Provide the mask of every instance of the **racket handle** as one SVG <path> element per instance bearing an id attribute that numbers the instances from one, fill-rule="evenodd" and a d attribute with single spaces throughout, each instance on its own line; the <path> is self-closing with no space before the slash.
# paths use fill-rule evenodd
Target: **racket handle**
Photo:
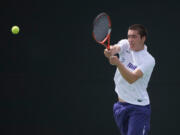
<path id="1" fill-rule="evenodd" d="M 107 47 L 108 50 L 110 50 L 110 33 L 109 35 Z"/>

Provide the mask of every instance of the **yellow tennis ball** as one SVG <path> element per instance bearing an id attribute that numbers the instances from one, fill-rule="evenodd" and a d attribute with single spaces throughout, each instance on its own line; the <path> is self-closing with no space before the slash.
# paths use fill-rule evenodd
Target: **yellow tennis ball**
<path id="1" fill-rule="evenodd" d="M 14 34 L 18 34 L 20 30 L 18 26 L 13 26 L 11 29 L 12 33 Z"/>

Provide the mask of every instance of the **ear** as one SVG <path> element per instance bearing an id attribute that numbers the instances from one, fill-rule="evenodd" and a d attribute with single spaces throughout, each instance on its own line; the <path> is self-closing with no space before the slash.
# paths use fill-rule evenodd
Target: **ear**
<path id="1" fill-rule="evenodd" d="M 144 43 L 146 39 L 146 36 L 143 36 L 142 39 Z"/>

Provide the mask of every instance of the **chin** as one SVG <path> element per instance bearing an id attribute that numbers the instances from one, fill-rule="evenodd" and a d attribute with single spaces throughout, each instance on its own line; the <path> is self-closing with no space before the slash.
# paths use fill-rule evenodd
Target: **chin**
<path id="1" fill-rule="evenodd" d="M 132 50 L 134 50 L 136 49 L 132 46 L 130 46 L 131 51 Z"/>

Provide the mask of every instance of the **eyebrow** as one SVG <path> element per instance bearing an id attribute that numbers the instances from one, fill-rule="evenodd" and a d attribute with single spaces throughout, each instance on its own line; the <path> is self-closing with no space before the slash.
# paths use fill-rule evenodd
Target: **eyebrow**
<path id="1" fill-rule="evenodd" d="M 131 35 L 127 35 L 129 38 L 129 36 L 133 36 L 134 37 L 138 35 L 133 34 Z"/>

